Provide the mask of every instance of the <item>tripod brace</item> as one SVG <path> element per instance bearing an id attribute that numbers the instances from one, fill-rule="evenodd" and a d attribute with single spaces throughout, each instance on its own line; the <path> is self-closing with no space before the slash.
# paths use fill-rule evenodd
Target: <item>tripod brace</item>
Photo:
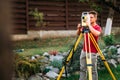
<path id="1" fill-rule="evenodd" d="M 103 54 L 102 53 L 102 52 L 99 47 L 97 43 L 92 34 L 93 33 L 90 33 L 89 29 L 85 27 L 86 28 L 83 28 L 82 34 L 81 32 L 75 43 L 73 47 L 70 51 L 66 60 L 66 64 L 67 64 L 71 61 L 70 60 L 72 57 L 74 53 L 73 53 L 77 48 L 80 41 L 83 35 L 84 32 L 84 38 L 86 33 L 87 33 L 89 38 L 90 38 L 94 45 L 99 54 L 101 59 L 104 63 L 104 64 L 107 69 L 113 80 L 117 80 L 116 79 L 109 66 Z M 92 65 L 91 58 L 90 57 L 86 57 L 87 63 L 88 72 L 89 76 L 88 74 L 89 78 L 89 80 L 92 80 L 92 68 L 91 70 L 92 66 L 91 63 Z M 57 78 L 57 80 L 60 80 L 61 77 L 63 72 L 64 72 L 66 65 L 63 65 L 63 66 Z"/>

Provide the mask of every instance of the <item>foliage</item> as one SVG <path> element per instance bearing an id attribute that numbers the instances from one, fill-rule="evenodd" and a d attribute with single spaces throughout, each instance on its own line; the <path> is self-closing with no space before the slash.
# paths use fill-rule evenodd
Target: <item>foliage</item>
<path id="1" fill-rule="evenodd" d="M 115 44 L 115 40 L 113 34 L 104 36 L 103 37 L 104 42 L 106 45 L 107 46 Z"/>
<path id="2" fill-rule="evenodd" d="M 45 26 L 47 24 L 43 22 L 44 16 L 42 12 L 39 12 L 37 8 L 35 8 L 35 9 L 30 11 L 29 14 L 33 16 L 36 21 L 37 21 L 36 24 L 37 27 L 41 26 Z"/>
<path id="3" fill-rule="evenodd" d="M 117 49 L 118 48 L 114 47 L 111 46 L 108 51 L 108 55 L 109 53 L 112 57 L 112 55 L 117 55 Z"/>
<path id="4" fill-rule="evenodd" d="M 60 60 L 54 59 L 50 64 L 51 66 L 61 69 L 62 67 L 62 60 Z"/>
<path id="5" fill-rule="evenodd" d="M 88 6 L 89 4 L 91 8 L 98 12 L 101 12 L 102 11 L 102 7 L 98 4 L 97 4 L 94 2 L 90 0 L 79 0 L 79 2 L 87 2 L 88 4 Z"/>
<path id="6" fill-rule="evenodd" d="M 61 80 L 79 80 L 79 75 L 72 74 L 70 77 L 66 78 L 62 78 Z"/>
<path id="7" fill-rule="evenodd" d="M 92 2 L 91 1 L 90 7 L 98 12 L 101 12 L 102 11 L 102 7 Z"/>
<path id="8" fill-rule="evenodd" d="M 82 44 L 79 44 L 75 52 L 74 50 L 73 53 L 72 57 L 69 62 L 66 66 L 68 67 L 68 71 L 69 73 L 73 73 L 80 70 L 79 69 L 80 63 L 79 65 L 80 61 L 79 59 L 82 47 Z M 65 57 L 64 62 L 65 63 L 67 62 L 65 62 L 67 58 L 69 55 L 69 54 Z M 73 44 L 71 47 L 72 50 L 73 46 Z"/>
<path id="9" fill-rule="evenodd" d="M 106 46 L 101 36 L 98 41 L 98 45 L 101 50 L 104 49 L 105 49 Z"/>
<path id="10" fill-rule="evenodd" d="M 112 78 L 110 74 L 106 68 L 104 69 L 98 70 L 99 80 L 112 80 Z M 120 72 L 120 65 L 118 65 L 117 68 L 111 67 L 112 72 L 116 79 L 116 80 L 120 80 L 120 76 L 118 75 L 120 75 L 119 70 Z"/>
<path id="11" fill-rule="evenodd" d="M 43 71 L 41 67 L 41 66 L 45 66 L 46 63 L 45 62 L 41 62 L 43 58 L 44 57 L 40 57 L 35 59 L 30 59 L 30 56 L 27 57 L 21 56 L 17 54 L 15 56 L 15 69 L 16 77 L 23 77 L 27 79 L 28 77 L 35 74 Z"/>
<path id="12" fill-rule="evenodd" d="M 105 48 L 102 52 L 102 53 L 104 56 L 106 61 L 108 62 L 108 61 L 113 59 L 117 62 L 117 57 L 118 59 L 117 55 L 118 57 L 117 52 L 117 48 L 113 46 L 109 46 Z M 98 60 L 98 69 L 100 70 L 105 69 L 105 66 L 101 58 L 100 57 L 99 55 Z M 109 66 L 114 66 L 115 67 L 115 65 L 114 65 L 115 63 L 110 63 Z M 117 66 L 119 64 L 116 64 L 116 65 Z"/>

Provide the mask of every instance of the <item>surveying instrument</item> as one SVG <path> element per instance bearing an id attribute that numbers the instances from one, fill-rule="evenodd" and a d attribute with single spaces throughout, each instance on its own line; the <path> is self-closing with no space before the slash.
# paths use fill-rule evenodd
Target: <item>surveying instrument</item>
<path id="1" fill-rule="evenodd" d="M 98 52 L 100 56 L 100 57 L 104 64 L 111 76 L 113 80 L 117 80 L 116 79 L 109 66 L 103 54 L 102 53 L 102 52 L 99 47 L 95 39 L 94 38 L 93 34 L 92 34 L 87 26 L 86 21 L 90 21 L 90 19 L 89 12 L 83 12 L 82 14 L 81 21 L 83 29 L 82 30 L 80 34 L 77 38 L 76 42 L 75 42 L 73 47 L 70 51 L 65 61 L 65 63 L 61 69 L 61 70 L 57 78 L 57 80 L 61 80 L 60 79 L 64 71 L 66 71 L 66 66 L 70 61 L 73 55 L 77 48 L 82 37 L 84 34 L 84 42 L 85 44 L 84 44 L 86 51 L 85 50 L 86 56 L 86 60 L 88 75 L 88 80 L 92 80 L 92 63 L 91 56 L 90 43 L 90 39 Z M 86 44 L 86 39 L 86 35 L 89 35 L 87 36 L 88 42 L 87 42 L 89 45 Z M 87 53 L 87 47 L 89 51 Z M 66 75 L 67 77 L 67 74 Z"/>

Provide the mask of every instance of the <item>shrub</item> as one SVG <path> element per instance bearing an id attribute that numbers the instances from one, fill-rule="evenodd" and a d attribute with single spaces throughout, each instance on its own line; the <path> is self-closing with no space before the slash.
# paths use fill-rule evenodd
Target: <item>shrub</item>
<path id="1" fill-rule="evenodd" d="M 30 76 L 43 71 L 43 69 L 41 67 L 46 65 L 46 61 L 45 63 L 42 59 L 44 58 L 40 56 L 39 58 L 31 59 L 31 56 L 26 57 L 18 55 L 19 54 L 16 54 L 15 59 L 15 69 L 16 77 L 23 77 L 27 79 L 29 76 L 30 78 Z"/>
<path id="2" fill-rule="evenodd" d="M 62 67 L 62 60 L 60 60 L 54 59 L 50 64 L 51 66 L 61 69 Z"/>
<path id="3" fill-rule="evenodd" d="M 73 52 L 73 55 L 68 64 L 67 65 L 69 74 L 70 73 L 74 73 L 75 71 L 79 71 L 80 65 L 80 55 L 82 47 L 82 44 L 79 44 L 76 50 L 76 51 Z M 64 60 L 65 61 L 66 61 L 66 60 L 69 55 L 69 53 Z M 71 46 L 71 50 L 73 47 L 74 46 Z M 64 62 L 64 63 L 65 63 L 66 62 Z"/>
<path id="4" fill-rule="evenodd" d="M 104 36 L 103 35 L 103 40 L 106 46 L 107 46 L 115 44 L 115 40 L 113 34 L 110 35 Z"/>
<path id="5" fill-rule="evenodd" d="M 37 8 L 36 8 L 28 13 L 31 15 L 32 15 L 37 22 L 36 21 L 36 26 L 39 27 L 45 26 L 46 24 L 47 23 L 43 22 L 44 16 L 43 12 L 39 12 Z"/>

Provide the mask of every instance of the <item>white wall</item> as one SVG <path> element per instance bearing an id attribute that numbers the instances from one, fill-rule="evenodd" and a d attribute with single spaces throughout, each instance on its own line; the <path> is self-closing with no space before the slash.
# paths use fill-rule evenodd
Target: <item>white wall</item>
<path id="1" fill-rule="evenodd" d="M 17 35 L 19 34 L 15 35 L 12 35 L 12 39 L 15 40 L 24 40 L 29 39 L 42 38 L 40 39 L 49 38 L 54 38 L 61 37 L 65 37 L 69 36 L 67 37 L 72 36 L 76 36 L 76 30 L 60 30 L 54 31 L 56 30 L 52 30 L 50 31 L 28 31 L 28 33 L 26 34 L 21 34 Z"/>
<path id="2" fill-rule="evenodd" d="M 24 40 L 29 39 L 42 38 L 40 39 L 49 38 L 54 38 L 61 37 L 65 37 L 78 36 L 76 34 L 76 30 L 60 30 L 54 31 L 56 30 L 52 30 L 50 31 L 28 31 L 28 33 L 24 35 L 12 35 L 12 39 L 15 40 Z M 113 35 L 114 34 L 118 34 L 119 33 L 120 35 L 120 27 L 113 27 L 112 30 Z M 104 26 L 102 31 L 103 31 L 104 34 Z"/>

